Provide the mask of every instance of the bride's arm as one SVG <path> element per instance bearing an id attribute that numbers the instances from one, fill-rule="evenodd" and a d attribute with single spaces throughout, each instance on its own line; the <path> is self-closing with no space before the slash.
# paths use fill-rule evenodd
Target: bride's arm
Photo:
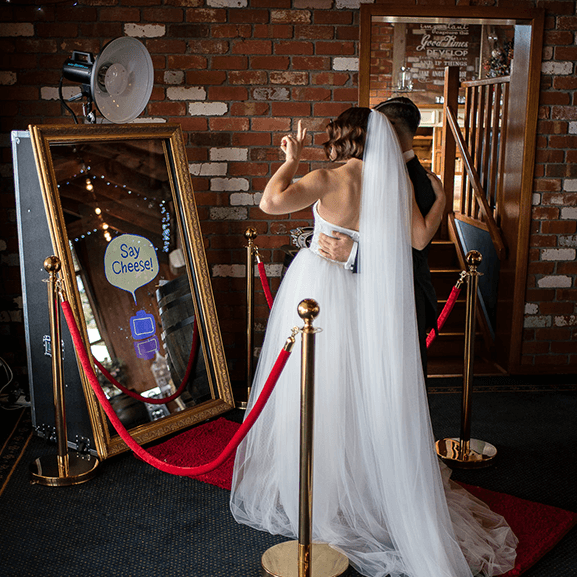
<path id="1" fill-rule="evenodd" d="M 302 128 L 302 123 L 299 119 L 297 134 L 284 136 L 281 142 L 281 149 L 285 154 L 286 160 L 268 182 L 263 193 L 259 206 L 266 214 L 286 214 L 303 209 L 311 205 L 322 196 L 326 189 L 323 185 L 325 171 L 317 170 L 309 173 L 296 182 L 292 183 L 300 161 L 307 130 Z"/>
<path id="2" fill-rule="evenodd" d="M 429 172 L 429 178 L 436 196 L 435 202 L 424 218 L 418 207 L 413 188 L 412 217 L 412 246 L 418 250 L 422 250 L 429 244 L 436 232 L 441 222 L 443 216 L 446 200 L 445 192 L 441 181 L 433 174 Z"/>

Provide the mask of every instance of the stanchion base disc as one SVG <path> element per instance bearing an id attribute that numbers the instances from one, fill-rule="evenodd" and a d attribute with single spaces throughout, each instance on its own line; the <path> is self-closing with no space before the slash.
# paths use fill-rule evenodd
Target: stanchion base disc
<path id="1" fill-rule="evenodd" d="M 242 410 L 246 410 L 248 406 L 248 402 L 244 402 L 244 401 L 236 404 L 236 408 Z"/>
<path id="2" fill-rule="evenodd" d="M 59 461 L 57 455 L 50 455 L 37 458 L 30 465 L 31 483 L 49 486 L 67 486 L 79 484 L 87 481 L 93 478 L 96 474 L 99 463 L 98 459 L 89 455 L 80 457 L 77 453 L 69 453 L 69 466 L 67 475 L 61 476 L 59 470 Z"/>
<path id="3" fill-rule="evenodd" d="M 463 455 L 461 453 L 461 444 L 459 438 L 446 438 L 436 442 L 436 448 L 438 456 L 448 465 L 455 468 L 471 469 L 487 467 L 492 465 L 493 461 L 497 454 L 497 449 L 492 445 L 486 442 L 476 439 L 470 439 L 469 446 L 469 451 Z"/>
<path id="4" fill-rule="evenodd" d="M 266 551 L 262 557 L 261 564 L 261 577 L 298 577 L 298 541 L 290 541 L 275 545 Z M 344 576 L 348 573 L 349 563 L 347 557 L 325 544 L 313 543 L 311 547 L 311 577 L 339 577 Z"/>

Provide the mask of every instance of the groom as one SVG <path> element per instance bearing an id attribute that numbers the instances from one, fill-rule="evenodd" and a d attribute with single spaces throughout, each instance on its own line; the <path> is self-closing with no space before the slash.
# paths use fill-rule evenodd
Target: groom
<path id="1" fill-rule="evenodd" d="M 417 204 L 423 216 L 427 215 L 437 200 L 430 178 L 435 178 L 421 165 L 413 150 L 413 140 L 422 117 L 417 107 L 408 97 L 395 97 L 381 103 L 374 108 L 386 115 L 397 133 L 410 178 L 413 184 Z M 422 250 L 413 249 L 414 288 L 420 351 L 425 380 L 427 376 L 427 356 L 426 337 L 428 328 L 436 327 L 437 315 L 437 302 L 428 262 L 428 255 L 430 243 L 441 222 L 444 206 L 444 198 L 441 207 L 436 206 L 434 224 L 430 231 L 429 244 Z M 323 255 L 333 260 L 346 263 L 345 267 L 356 273 L 359 257 L 357 244 L 349 236 L 335 231 L 332 237 L 322 234 L 319 240 L 319 246 Z"/>

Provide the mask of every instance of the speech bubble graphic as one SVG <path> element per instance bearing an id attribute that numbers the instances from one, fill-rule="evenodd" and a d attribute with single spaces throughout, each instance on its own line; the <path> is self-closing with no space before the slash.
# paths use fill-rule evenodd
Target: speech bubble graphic
<path id="1" fill-rule="evenodd" d="M 158 275 L 159 267 L 157 255 L 153 244 L 146 238 L 138 235 L 124 234 L 110 240 L 104 255 L 104 265 L 106 278 L 112 285 L 131 293 L 136 304 L 135 290 L 153 280 Z"/>

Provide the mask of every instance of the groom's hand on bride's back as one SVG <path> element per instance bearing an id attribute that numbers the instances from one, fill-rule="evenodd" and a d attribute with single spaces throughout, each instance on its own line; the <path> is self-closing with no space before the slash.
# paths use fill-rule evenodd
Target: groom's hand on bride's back
<path id="1" fill-rule="evenodd" d="M 325 235 L 324 232 L 320 234 L 318 242 L 319 246 L 319 252 L 326 258 L 339 262 L 346 262 L 348 259 L 354 244 L 353 239 L 347 235 L 333 230 L 332 236 Z"/>

